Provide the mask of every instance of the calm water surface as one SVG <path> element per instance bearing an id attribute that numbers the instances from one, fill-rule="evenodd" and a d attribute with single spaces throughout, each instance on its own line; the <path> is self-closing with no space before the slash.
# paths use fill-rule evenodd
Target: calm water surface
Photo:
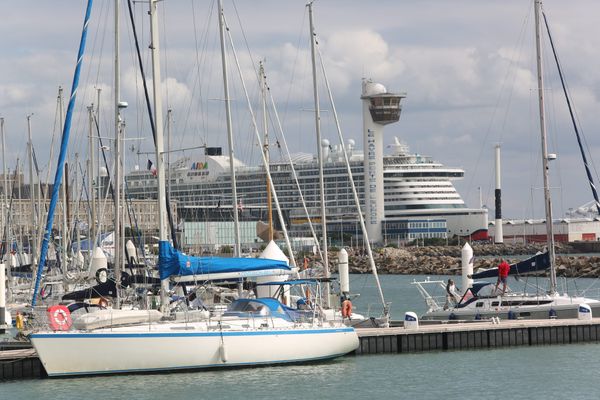
<path id="1" fill-rule="evenodd" d="M 0 399 L 149 399 L 335 399 L 386 399 L 390 398 L 409 399 L 600 399 L 600 344 L 570 345 L 509 348 L 494 350 L 453 351 L 403 355 L 348 356 L 330 362 L 317 364 L 182 373 L 18 381 L 0 384 Z M 384 292 L 392 305 L 392 316 L 400 319 L 405 311 L 424 312 L 424 307 L 417 291 L 410 283 L 416 277 L 398 276 L 382 276 Z M 351 280 L 352 290 L 363 294 L 355 303 L 360 312 L 365 312 L 370 303 L 373 314 L 381 309 L 377 304 L 378 295 L 371 277 L 352 275 Z M 595 285 L 594 281 L 579 280 L 582 286 Z"/>

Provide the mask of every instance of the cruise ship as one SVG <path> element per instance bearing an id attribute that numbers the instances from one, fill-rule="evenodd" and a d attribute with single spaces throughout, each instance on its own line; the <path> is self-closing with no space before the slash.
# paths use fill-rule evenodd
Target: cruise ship
<path id="1" fill-rule="evenodd" d="M 407 144 L 395 137 L 383 159 L 384 191 L 384 218 L 381 225 L 383 241 L 402 242 L 421 238 L 469 237 L 473 240 L 487 239 L 488 214 L 486 209 L 468 208 L 452 182 L 464 178 L 464 169 L 447 167 L 427 156 L 411 153 Z M 171 200 L 176 202 L 178 218 L 186 222 L 195 221 L 202 222 L 232 220 L 233 208 L 229 159 L 218 147 L 204 148 L 204 154 L 196 158 L 182 158 L 170 166 L 167 177 Z M 330 145 L 325 139 L 322 144 L 324 163 L 325 197 L 328 237 L 362 237 L 341 145 Z M 270 169 L 287 228 L 293 238 L 310 236 L 307 216 L 302 206 L 289 159 L 271 160 Z M 266 176 L 264 168 L 248 166 L 236 158 L 235 163 L 238 200 L 236 209 L 243 221 L 266 221 Z M 317 233 L 320 229 L 320 212 L 319 169 L 316 155 L 297 152 L 291 157 L 310 218 Z M 137 168 L 125 176 L 128 197 L 138 199 L 157 198 L 157 182 L 154 171 Z M 364 153 L 355 149 L 355 140 L 348 140 L 344 146 L 349 155 L 351 169 L 362 207 L 365 201 Z"/>

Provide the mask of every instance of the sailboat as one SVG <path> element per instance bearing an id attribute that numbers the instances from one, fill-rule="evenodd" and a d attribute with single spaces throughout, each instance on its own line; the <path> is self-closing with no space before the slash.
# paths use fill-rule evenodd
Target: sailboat
<path id="1" fill-rule="evenodd" d="M 499 295 L 491 282 L 474 281 L 474 279 L 498 277 L 498 267 L 473 273 L 472 257 L 473 253 L 469 243 L 465 244 L 462 251 L 463 267 L 463 293 L 453 301 L 453 293 L 448 293 L 449 300 L 445 303 L 436 301 L 425 288 L 428 283 L 444 287 L 446 283 L 438 281 L 413 282 L 427 302 L 428 310 L 421 318 L 442 320 L 453 319 L 465 320 L 498 317 L 504 319 L 533 319 L 590 317 L 595 313 L 600 313 L 600 300 L 558 293 L 557 286 L 553 225 L 549 178 L 549 161 L 554 158 L 548 154 L 546 136 L 544 93 L 542 61 L 541 30 L 540 18 L 542 13 L 541 0 L 534 0 L 535 15 L 538 91 L 540 128 L 547 239 L 547 251 L 510 266 L 509 276 L 516 276 L 548 270 L 550 277 L 550 286 L 547 292 L 534 294 L 511 292 Z"/>
<path id="2" fill-rule="evenodd" d="M 335 322 L 327 321 L 315 312 L 301 317 L 274 298 L 240 299 L 234 301 L 223 315 L 213 318 L 202 312 L 180 316 L 171 314 L 169 294 L 171 279 L 175 276 L 200 280 L 205 278 L 222 279 L 237 277 L 285 275 L 296 271 L 285 262 L 269 259 L 222 259 L 188 256 L 175 249 L 167 240 L 166 207 L 165 196 L 159 196 L 160 225 L 159 264 L 161 283 L 161 310 L 163 317 L 158 321 L 153 321 L 149 314 L 147 321 L 133 324 L 86 329 L 73 329 L 70 317 L 62 305 L 49 308 L 48 317 L 54 329 L 43 329 L 31 334 L 30 338 L 49 376 L 62 376 L 163 371 L 303 362 L 334 358 L 355 350 L 360 342 L 354 329 Z M 160 92 L 159 52 L 157 10 L 158 0 L 150 0 L 155 122 L 157 133 L 157 174 L 163 193 L 165 189 Z M 220 30 L 222 39 L 224 34 L 224 18 L 222 5 L 219 0 Z M 82 38 L 84 38 L 93 0 L 89 0 Z M 80 55 L 86 43 L 82 40 Z M 57 173 L 60 182 L 60 161 Z M 79 56 L 77 72 L 82 60 Z"/>

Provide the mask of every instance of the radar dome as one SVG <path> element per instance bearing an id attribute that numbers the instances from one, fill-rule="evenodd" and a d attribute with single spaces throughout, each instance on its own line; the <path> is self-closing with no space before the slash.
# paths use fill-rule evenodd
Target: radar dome
<path id="1" fill-rule="evenodd" d="M 365 84 L 364 91 L 364 95 L 366 96 L 370 96 L 387 93 L 387 90 L 384 85 L 380 84 L 381 83 L 366 82 Z"/>
<path id="2" fill-rule="evenodd" d="M 328 147 L 330 144 L 329 140 L 325 139 L 322 139 L 321 144 L 322 147 Z"/>

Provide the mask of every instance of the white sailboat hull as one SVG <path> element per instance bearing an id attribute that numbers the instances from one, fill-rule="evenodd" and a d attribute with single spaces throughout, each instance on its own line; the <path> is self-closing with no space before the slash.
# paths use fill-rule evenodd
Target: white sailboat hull
<path id="1" fill-rule="evenodd" d="M 543 319 L 554 318 L 559 319 L 578 318 L 578 312 L 580 304 L 586 304 L 590 306 L 594 316 L 600 315 L 600 304 L 598 300 L 581 297 L 574 297 L 558 294 L 553 296 L 549 295 L 541 296 L 508 295 L 504 297 L 484 298 L 470 304 L 462 308 L 452 308 L 445 310 L 431 310 L 424 314 L 420 319 L 429 320 L 446 320 L 451 319 L 464 320 L 485 319 L 496 317 L 503 319 Z"/>
<path id="2" fill-rule="evenodd" d="M 150 326 L 90 332 L 53 332 L 32 334 L 31 340 L 49 376 L 126 373 L 259 365 L 301 362 L 333 358 L 354 351 L 359 343 L 355 329 L 342 327 L 308 327 L 300 329 L 262 329 L 235 331 L 196 331 L 192 324 L 175 326 L 168 324 L 156 324 Z"/>

